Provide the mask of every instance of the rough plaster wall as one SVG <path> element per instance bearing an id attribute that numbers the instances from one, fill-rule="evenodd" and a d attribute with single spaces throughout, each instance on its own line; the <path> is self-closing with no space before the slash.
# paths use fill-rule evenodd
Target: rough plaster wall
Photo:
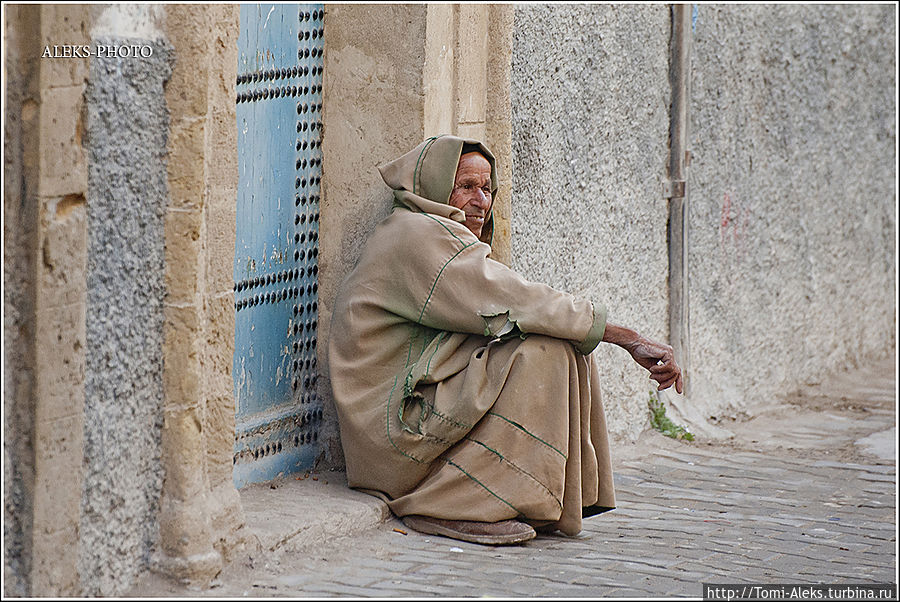
<path id="1" fill-rule="evenodd" d="M 891 357 L 895 348 L 895 257 L 896 201 L 895 178 L 896 13 L 893 6 L 819 6 L 794 4 L 775 6 L 699 6 L 695 16 L 691 116 L 693 163 L 690 169 L 690 320 L 693 365 L 692 400 L 712 413 L 732 405 L 742 408 L 869 359 Z"/>
<path id="2" fill-rule="evenodd" d="M 512 221 L 512 267 L 530 279 L 606 304 L 611 323 L 629 326 L 651 338 L 667 339 L 667 201 L 661 196 L 667 163 L 669 86 L 668 73 L 670 19 L 667 5 L 640 6 L 578 5 L 536 6 L 516 6 L 511 80 L 513 172 Z M 622 349 L 603 344 L 597 350 L 609 429 L 614 436 L 633 438 L 647 425 L 646 405 L 652 382 Z"/>
<path id="3" fill-rule="evenodd" d="M 321 468 L 341 468 L 344 463 L 328 374 L 327 347 L 333 303 L 340 282 L 353 267 L 370 232 L 390 211 L 392 196 L 375 167 L 399 156 L 424 140 L 424 102 L 422 72 L 425 56 L 426 5 L 326 5 L 323 99 L 323 191 L 320 211 L 321 231 L 337 234 L 320 238 L 319 273 L 319 322 L 318 353 L 320 372 L 317 391 L 324 404 L 325 415 L 319 434 L 322 451 Z M 404 35 L 384 34 L 404 30 Z"/>
<path id="4" fill-rule="evenodd" d="M 157 517 L 162 478 L 160 447 L 163 396 L 162 363 L 164 272 L 164 210 L 168 199 L 166 165 L 168 115 L 162 88 L 171 71 L 172 49 L 166 42 L 104 37 L 94 41 L 105 44 L 122 43 L 153 44 L 153 57 L 136 59 L 92 58 L 88 91 L 87 144 L 89 150 L 88 219 L 88 269 L 87 350 L 84 451 L 85 466 L 80 533 L 79 569 L 86 595 L 117 595 L 130 585 L 136 574 L 146 566 L 158 530 Z"/>
<path id="5" fill-rule="evenodd" d="M 4 567 L 4 596 L 29 596 L 27 579 L 31 569 L 31 552 L 30 539 L 32 522 L 31 493 L 34 483 L 33 414 L 32 389 L 34 376 L 31 369 L 34 332 L 34 288 L 35 232 L 37 202 L 27 199 L 24 168 L 24 109 L 34 120 L 37 110 L 34 101 L 26 98 L 28 70 L 35 61 L 26 61 L 22 55 L 23 36 L 29 35 L 20 7 L 6 7 L 7 20 L 3 34 L 6 53 L 3 76 L 6 113 L 4 117 L 4 155 L 3 224 L 4 228 L 3 277 L 4 352 L 3 357 L 3 453 L 4 513 L 3 517 Z"/>

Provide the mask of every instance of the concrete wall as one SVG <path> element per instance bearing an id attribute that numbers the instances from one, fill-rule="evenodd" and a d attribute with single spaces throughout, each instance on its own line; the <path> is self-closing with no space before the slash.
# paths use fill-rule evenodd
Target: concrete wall
<path id="1" fill-rule="evenodd" d="M 169 120 L 163 89 L 171 74 L 174 49 L 150 26 L 143 37 L 116 35 L 122 28 L 96 25 L 93 43 L 111 45 L 142 44 L 152 47 L 152 56 L 136 58 L 92 57 L 86 94 L 88 171 L 87 222 L 88 235 L 85 397 L 84 476 L 80 529 L 79 573 L 83 576 L 84 592 L 91 595 L 113 595 L 124 590 L 147 563 L 158 534 L 157 519 L 162 482 L 161 439 L 163 392 L 162 367 L 164 275 L 164 216 L 168 198 L 166 155 Z M 112 10 L 100 14 L 100 19 L 126 19 Z"/>
<path id="2" fill-rule="evenodd" d="M 694 371 L 692 400 L 712 413 L 731 406 L 741 407 L 762 401 L 806 383 L 816 383 L 827 374 L 895 354 L 896 341 L 895 255 L 896 211 L 896 12 L 894 6 L 714 6 L 700 5 L 695 15 L 691 117 L 692 162 L 689 183 L 689 222 L 690 324 Z"/>
<path id="3" fill-rule="evenodd" d="M 669 116 L 669 7 L 665 5 L 639 6 L 589 5 L 525 6 L 515 7 L 511 86 L 513 167 L 512 226 L 512 266 L 528 278 L 607 304 L 609 322 L 634 328 L 648 337 L 667 339 L 667 202 L 662 193 L 667 163 Z M 603 344 L 597 350 L 609 429 L 614 434 L 633 438 L 647 426 L 646 406 L 652 382 L 622 349 Z"/>
<path id="4" fill-rule="evenodd" d="M 888 6 L 697 6 L 693 19 L 688 185 L 688 275 L 690 395 L 678 405 L 702 421 L 736 407 L 745 408 L 870 359 L 888 357 L 895 351 L 896 309 L 895 69 L 896 12 Z M 515 13 L 512 89 L 513 174 L 512 229 L 513 266 L 529 277 L 577 294 L 605 301 L 611 322 L 628 325 L 653 338 L 668 339 L 666 202 L 661 192 L 668 152 L 670 25 L 669 6 L 520 6 Z M 647 424 L 646 400 L 651 383 L 621 350 L 600 346 L 599 355 L 610 428 L 614 435 L 633 439 Z"/>

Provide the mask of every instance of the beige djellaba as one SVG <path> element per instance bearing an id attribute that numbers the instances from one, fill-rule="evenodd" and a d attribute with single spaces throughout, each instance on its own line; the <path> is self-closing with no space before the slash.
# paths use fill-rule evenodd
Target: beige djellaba
<path id="1" fill-rule="evenodd" d="M 606 322 L 606 307 L 528 280 L 491 257 L 492 219 L 486 219 L 481 241 L 464 225 L 465 213 L 448 204 L 461 154 L 476 148 L 491 162 L 491 186 L 496 194 L 497 178 L 494 156 L 481 142 L 446 135 L 431 138 L 378 170 L 396 198 L 392 212 L 373 231 L 354 270 L 344 280 L 335 301 L 329 346 L 329 369 L 350 486 L 382 497 L 397 516 L 422 515 L 452 520 L 497 521 L 514 518 L 538 524 L 553 524 L 566 535 L 580 532 L 583 518 L 615 507 L 607 428 L 600 396 L 598 370 L 591 352 L 602 338 Z"/>

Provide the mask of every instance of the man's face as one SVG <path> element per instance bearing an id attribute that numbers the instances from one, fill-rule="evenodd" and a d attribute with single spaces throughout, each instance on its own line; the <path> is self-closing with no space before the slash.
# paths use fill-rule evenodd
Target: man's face
<path id="1" fill-rule="evenodd" d="M 491 166 L 487 159 L 481 154 L 477 152 L 472 152 L 461 155 L 455 178 L 454 187 L 449 200 L 449 205 L 463 210 L 466 215 L 465 225 L 479 238 L 485 221 L 490 211 L 492 202 L 491 187 Z"/>

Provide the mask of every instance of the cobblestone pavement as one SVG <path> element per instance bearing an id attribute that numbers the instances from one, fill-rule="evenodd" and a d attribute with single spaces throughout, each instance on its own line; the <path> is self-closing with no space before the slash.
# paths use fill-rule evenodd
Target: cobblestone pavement
<path id="1" fill-rule="evenodd" d="M 395 518 L 360 535 L 332 540 L 301 551 L 245 555 L 236 559 L 206 591 L 191 591 L 156 576 L 148 576 L 130 595 L 145 596 L 284 597 L 419 597 L 702 597 L 702 583 L 897 583 L 896 452 L 892 451 L 896 396 L 892 365 L 846 378 L 839 386 L 810 390 L 752 415 L 722 420 L 736 437 L 728 442 L 681 442 L 648 431 L 636 444 L 617 446 L 614 459 L 618 509 L 586 520 L 580 536 L 544 535 L 521 546 L 482 546 L 411 532 Z M 866 447 L 872 440 L 882 442 L 881 448 Z"/>

